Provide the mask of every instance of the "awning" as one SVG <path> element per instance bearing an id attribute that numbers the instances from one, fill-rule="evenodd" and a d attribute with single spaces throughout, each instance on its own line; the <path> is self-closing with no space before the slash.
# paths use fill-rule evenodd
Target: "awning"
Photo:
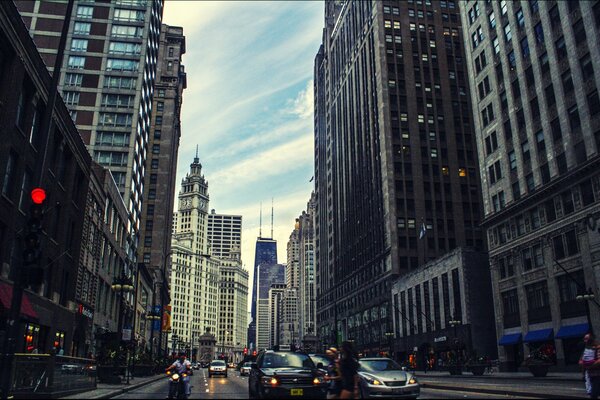
<path id="1" fill-rule="evenodd" d="M 590 330 L 588 323 L 578 324 L 572 325 L 562 326 L 556 334 L 556 338 L 564 339 L 567 338 L 580 338 L 584 336 Z"/>
<path id="2" fill-rule="evenodd" d="M 507 334 L 502 336 L 498 343 L 500 346 L 512 345 L 516 344 L 521 341 L 521 337 L 522 337 L 521 333 L 516 333 L 514 334 Z"/>
<path id="3" fill-rule="evenodd" d="M 537 342 L 546 341 L 552 338 L 553 330 L 554 329 L 550 328 L 549 329 L 545 329 L 530 331 L 526 334 L 523 340 L 523 342 L 527 343 L 530 342 Z"/>
<path id="4" fill-rule="evenodd" d="M 3 282 L 0 282 L 0 302 L 6 310 L 10 310 L 11 306 L 12 297 L 13 289 L 12 285 Z M 28 317 L 37 319 L 38 316 L 33 307 L 26 293 L 23 293 L 22 301 L 21 306 L 21 314 L 22 314 Z"/>

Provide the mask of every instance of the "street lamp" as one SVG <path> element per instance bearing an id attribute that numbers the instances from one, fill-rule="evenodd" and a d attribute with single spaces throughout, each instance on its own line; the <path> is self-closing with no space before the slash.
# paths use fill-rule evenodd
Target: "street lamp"
<path id="1" fill-rule="evenodd" d="M 590 301 L 594 301 L 595 297 L 594 293 L 592 292 L 591 288 L 588 288 L 587 291 L 583 290 L 580 291 L 576 297 L 576 300 L 580 302 L 585 302 L 585 306 L 587 322 L 588 323 L 589 331 L 592 332 L 592 327 L 590 315 L 589 304 Z"/>
<path id="2" fill-rule="evenodd" d="M 124 319 L 123 311 L 125 294 L 133 292 L 134 288 L 131 278 L 122 273 L 121 277 L 114 277 L 113 282 L 111 286 L 112 290 L 116 293 L 120 294 L 120 307 L 118 327 L 118 331 L 120 332 L 121 340 L 123 340 Z M 126 383 L 129 384 L 129 372 L 127 367 L 125 371 L 126 379 Z M 127 349 L 127 366 L 129 365 L 129 349 Z M 134 311 L 135 314 L 135 308 Z"/>
<path id="3" fill-rule="evenodd" d="M 460 358 L 459 355 L 458 343 L 459 344 L 457 335 L 456 331 L 456 327 L 462 323 L 462 322 L 454 317 L 451 316 L 450 322 L 449 320 L 448 323 L 453 329 L 453 332 L 456 350 L 455 350 L 457 361 L 458 362 Z"/>

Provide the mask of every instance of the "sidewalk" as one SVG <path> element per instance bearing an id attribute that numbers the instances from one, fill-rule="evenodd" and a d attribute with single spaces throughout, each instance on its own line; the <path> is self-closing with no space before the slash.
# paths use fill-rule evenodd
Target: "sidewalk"
<path id="1" fill-rule="evenodd" d="M 111 398 L 152 383 L 165 378 L 165 374 L 158 374 L 150 377 L 136 377 L 132 380 L 130 380 L 130 384 L 128 385 L 124 383 L 118 384 L 111 384 L 99 383 L 96 389 L 94 390 L 83 392 L 73 395 L 64 397 L 64 399 L 109 399 Z"/>
<path id="2" fill-rule="evenodd" d="M 582 382 L 582 376 L 581 372 L 548 372 L 547 376 L 543 378 L 534 378 L 530 372 L 495 372 L 492 374 L 485 374 L 481 376 L 476 376 L 465 370 L 462 375 L 451 376 L 448 371 L 429 371 L 425 373 L 422 371 L 415 371 L 415 375 L 419 377 L 439 377 L 456 378 L 460 379 L 465 378 L 478 378 L 483 379 L 487 378 L 500 379 L 510 379 L 542 381 L 573 381 Z"/>
<path id="3" fill-rule="evenodd" d="M 463 372 L 463 375 L 451 375 L 447 372 L 440 372 L 433 371 L 425 373 L 415 372 L 423 388 L 464 391 L 501 395 L 510 395 L 520 397 L 526 397 L 556 399 L 575 399 L 587 397 L 581 373 L 564 372 L 548 373 L 548 377 L 540 378 L 533 377 L 529 372 L 517 372 L 513 373 L 496 372 L 490 375 L 475 376 L 468 372 Z"/>

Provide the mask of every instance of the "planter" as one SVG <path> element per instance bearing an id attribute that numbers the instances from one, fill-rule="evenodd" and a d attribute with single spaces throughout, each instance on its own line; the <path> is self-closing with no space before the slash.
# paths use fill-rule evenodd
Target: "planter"
<path id="1" fill-rule="evenodd" d="M 121 384 L 121 378 L 120 374 L 124 371 L 122 367 L 109 366 L 103 365 L 105 366 L 97 366 L 97 378 L 100 383 L 117 384 Z"/>
<path id="2" fill-rule="evenodd" d="M 450 373 L 450 375 L 462 375 L 462 366 L 450 366 L 449 365 L 448 370 Z"/>
<path id="3" fill-rule="evenodd" d="M 469 368 L 473 375 L 478 376 L 482 376 L 484 373 L 487 367 L 487 365 L 473 365 L 469 367 Z"/>
<path id="4" fill-rule="evenodd" d="M 541 364 L 537 365 L 529 365 L 528 367 L 530 371 L 534 377 L 544 377 L 548 374 L 549 365 Z"/>

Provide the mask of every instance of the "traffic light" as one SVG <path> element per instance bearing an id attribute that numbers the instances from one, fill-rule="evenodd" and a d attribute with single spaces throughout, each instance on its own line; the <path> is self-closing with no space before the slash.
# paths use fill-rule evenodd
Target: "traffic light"
<path id="1" fill-rule="evenodd" d="M 246 356 L 248 353 L 248 349 L 245 347 L 243 351 L 243 355 Z"/>
<path id="2" fill-rule="evenodd" d="M 29 210 L 29 216 L 26 227 L 26 233 L 24 237 L 23 261 L 23 265 L 26 269 L 26 280 L 28 284 L 34 285 L 38 285 L 42 283 L 44 274 L 43 268 L 39 266 L 39 261 L 41 257 L 41 234 L 42 222 L 44 211 L 44 204 L 46 197 L 46 192 L 41 188 L 34 188 L 31 192 L 31 197 L 32 203 Z"/>

